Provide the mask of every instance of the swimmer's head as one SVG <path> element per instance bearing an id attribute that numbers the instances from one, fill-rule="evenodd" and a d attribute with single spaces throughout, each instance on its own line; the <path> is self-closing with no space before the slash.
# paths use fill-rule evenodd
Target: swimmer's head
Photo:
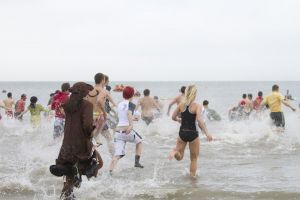
<path id="1" fill-rule="evenodd" d="M 6 94 L 8 95 L 7 96 L 8 98 L 12 98 L 12 93 L 10 92 Z"/>
<path id="2" fill-rule="evenodd" d="M 242 97 L 244 99 L 248 98 L 247 97 L 247 94 L 243 94 Z"/>
<path id="3" fill-rule="evenodd" d="M 31 108 L 35 108 L 36 102 L 37 104 L 38 98 L 36 96 L 32 96 L 30 99 L 30 106 Z"/>
<path id="4" fill-rule="evenodd" d="M 111 86 L 107 85 L 106 88 L 107 91 L 111 91 Z"/>
<path id="5" fill-rule="evenodd" d="M 252 100 L 253 96 L 250 92 L 248 95 L 248 99 L 251 100 Z"/>
<path id="6" fill-rule="evenodd" d="M 94 76 L 95 84 L 100 84 L 101 82 L 105 80 L 105 75 L 101 73 L 98 73 Z"/>
<path id="7" fill-rule="evenodd" d="M 154 96 L 154 100 L 159 100 L 158 96 Z"/>
<path id="8" fill-rule="evenodd" d="M 139 97 L 141 96 L 140 92 L 138 91 L 136 91 L 134 95 L 134 96 Z"/>
<path id="9" fill-rule="evenodd" d="M 263 92 L 261 91 L 259 91 L 258 94 L 259 97 L 262 97 L 263 96 Z"/>
<path id="10" fill-rule="evenodd" d="M 203 106 L 208 106 L 209 102 L 208 100 L 204 100 L 203 102 Z"/>
<path id="11" fill-rule="evenodd" d="M 143 92 L 144 96 L 149 96 L 150 94 L 150 90 L 149 89 L 145 89 Z"/>
<path id="12" fill-rule="evenodd" d="M 129 86 L 126 86 L 123 90 L 123 98 L 127 100 L 132 98 L 134 95 L 134 88 Z"/>
<path id="13" fill-rule="evenodd" d="M 30 102 L 33 104 L 37 103 L 38 99 L 36 96 L 32 96 L 30 99 Z"/>
<path id="14" fill-rule="evenodd" d="M 61 90 L 62 92 L 66 92 L 69 91 L 70 87 L 70 83 L 63 83 L 61 86 Z"/>
<path id="15" fill-rule="evenodd" d="M 184 94 L 185 94 L 186 86 L 182 86 L 180 90 L 181 93 Z"/>
<path id="16" fill-rule="evenodd" d="M 275 84 L 275 85 L 272 86 L 272 91 L 278 92 L 279 90 L 279 86 Z"/>
<path id="17" fill-rule="evenodd" d="M 26 100 L 27 98 L 26 94 L 22 94 L 21 97 L 22 100 Z"/>

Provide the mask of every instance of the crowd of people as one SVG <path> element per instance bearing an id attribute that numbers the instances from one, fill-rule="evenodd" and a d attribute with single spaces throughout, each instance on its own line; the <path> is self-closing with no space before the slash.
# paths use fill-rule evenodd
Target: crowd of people
<path id="1" fill-rule="evenodd" d="M 73 189 L 80 186 L 82 180 L 80 176 L 84 175 L 88 178 L 96 177 L 103 164 L 101 156 L 97 149 L 101 144 L 100 135 L 105 138 L 111 158 L 109 165 L 109 174 L 113 174 L 119 160 L 125 156 L 125 149 L 126 143 L 132 143 L 136 146 L 134 167 L 144 169 L 141 159 L 143 147 L 143 138 L 135 129 L 135 121 L 143 120 L 147 126 L 155 119 L 162 116 L 163 105 L 157 96 L 152 97 L 149 88 L 143 91 L 143 98 L 132 86 L 123 86 L 122 91 L 122 102 L 116 103 L 110 94 L 109 77 L 101 73 L 97 73 L 94 77 L 95 85 L 93 86 L 83 82 L 78 82 L 72 85 L 63 82 L 59 91 L 52 94 L 47 107 L 43 107 L 35 96 L 30 97 L 30 105 L 26 107 L 27 94 L 22 94 L 19 100 L 15 102 L 11 92 L 7 93 L 7 97 L 0 106 L 4 109 L 7 118 L 12 119 L 23 120 L 23 115 L 29 111 L 31 115 L 30 120 L 34 127 L 38 127 L 41 122 L 41 112 L 54 112 L 53 136 L 55 140 L 63 138 L 59 154 L 54 165 L 50 166 L 50 171 L 54 176 L 65 177 L 61 196 L 65 199 L 74 199 Z M 171 150 L 168 159 L 183 160 L 185 149 L 188 143 L 190 152 L 190 176 L 194 177 L 196 175 L 200 144 L 199 135 L 199 128 L 209 141 L 213 141 L 213 137 L 209 132 L 206 125 L 206 120 L 220 121 L 221 117 L 216 111 L 208 107 L 210 101 L 206 100 L 201 103 L 196 103 L 197 89 L 195 85 L 181 86 L 180 94 L 170 101 L 166 114 L 169 116 L 173 105 L 177 106 L 172 115 L 172 119 L 180 124 L 179 133 L 175 147 Z M 285 128 L 285 122 L 282 110 L 282 104 L 296 111 L 280 93 L 278 85 L 273 85 L 271 95 L 264 97 L 261 91 L 254 100 L 252 94 L 243 94 L 242 99 L 237 106 L 229 110 L 229 120 L 235 120 L 248 119 L 251 113 L 258 113 L 270 108 L 270 116 L 276 127 Z"/>

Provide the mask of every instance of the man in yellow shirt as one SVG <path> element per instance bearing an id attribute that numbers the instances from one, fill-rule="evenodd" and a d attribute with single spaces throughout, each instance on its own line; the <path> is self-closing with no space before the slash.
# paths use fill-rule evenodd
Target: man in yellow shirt
<path id="1" fill-rule="evenodd" d="M 284 128 L 285 126 L 285 120 L 284 115 L 282 111 L 282 104 L 283 104 L 288 107 L 294 111 L 296 111 L 296 109 L 291 106 L 288 101 L 286 101 L 284 97 L 279 91 L 279 86 L 277 85 L 273 85 L 272 88 L 272 93 L 265 98 L 261 104 L 264 105 L 268 105 L 271 111 L 270 116 L 273 121 L 273 122 L 276 127 L 280 127 Z"/>

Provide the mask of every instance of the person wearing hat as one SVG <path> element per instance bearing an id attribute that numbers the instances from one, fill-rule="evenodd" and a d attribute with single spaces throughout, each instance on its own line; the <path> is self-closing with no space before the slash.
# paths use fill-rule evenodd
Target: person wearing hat
<path id="1" fill-rule="evenodd" d="M 50 172 L 56 176 L 66 176 L 66 180 L 62 192 L 62 196 L 65 199 L 74 199 L 73 190 L 74 187 L 79 187 L 81 182 L 81 176 L 86 175 L 88 179 L 93 176 L 97 177 L 98 170 L 103 166 L 103 162 L 99 153 L 95 149 L 92 142 L 93 137 L 92 133 L 95 127 L 93 125 L 93 104 L 84 99 L 93 88 L 92 86 L 83 82 L 76 82 L 70 90 L 71 94 L 69 101 L 62 105 L 65 113 L 65 125 L 63 142 L 55 165 L 50 166 Z"/>
<path id="2" fill-rule="evenodd" d="M 22 117 L 19 117 L 20 114 L 25 111 L 25 105 L 27 97 L 26 94 L 22 94 L 20 99 L 16 102 L 15 107 L 15 111 L 14 115 L 16 119 L 21 120 L 22 120 Z"/>
<path id="3" fill-rule="evenodd" d="M 142 150 L 142 138 L 138 133 L 133 130 L 133 121 L 134 119 L 133 114 L 136 106 L 131 102 L 134 95 L 134 90 L 132 87 L 128 86 L 124 88 L 123 92 L 123 96 L 124 100 L 118 104 L 117 108 L 117 112 L 119 121 L 117 126 L 115 130 L 114 139 L 115 151 L 109 167 L 110 175 L 113 171 L 116 165 L 118 160 L 125 156 L 125 146 L 127 142 L 134 143 L 136 144 L 136 149 L 135 162 L 134 166 L 139 168 L 143 168 L 143 167 L 140 163 L 140 158 Z"/>

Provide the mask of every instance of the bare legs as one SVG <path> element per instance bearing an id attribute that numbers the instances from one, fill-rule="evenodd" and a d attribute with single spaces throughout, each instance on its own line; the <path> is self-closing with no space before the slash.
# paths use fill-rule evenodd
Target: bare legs
<path id="1" fill-rule="evenodd" d="M 193 177 L 196 175 L 197 166 L 197 162 L 199 154 L 200 146 L 200 142 L 199 138 L 197 138 L 191 142 L 189 142 L 190 156 L 190 162 L 191 160 L 190 167 L 190 176 Z M 168 158 L 169 158 L 170 161 L 173 157 L 174 158 L 179 161 L 183 159 L 184 155 L 184 151 L 187 144 L 187 143 L 178 138 L 177 141 L 176 146 L 170 153 Z"/>

